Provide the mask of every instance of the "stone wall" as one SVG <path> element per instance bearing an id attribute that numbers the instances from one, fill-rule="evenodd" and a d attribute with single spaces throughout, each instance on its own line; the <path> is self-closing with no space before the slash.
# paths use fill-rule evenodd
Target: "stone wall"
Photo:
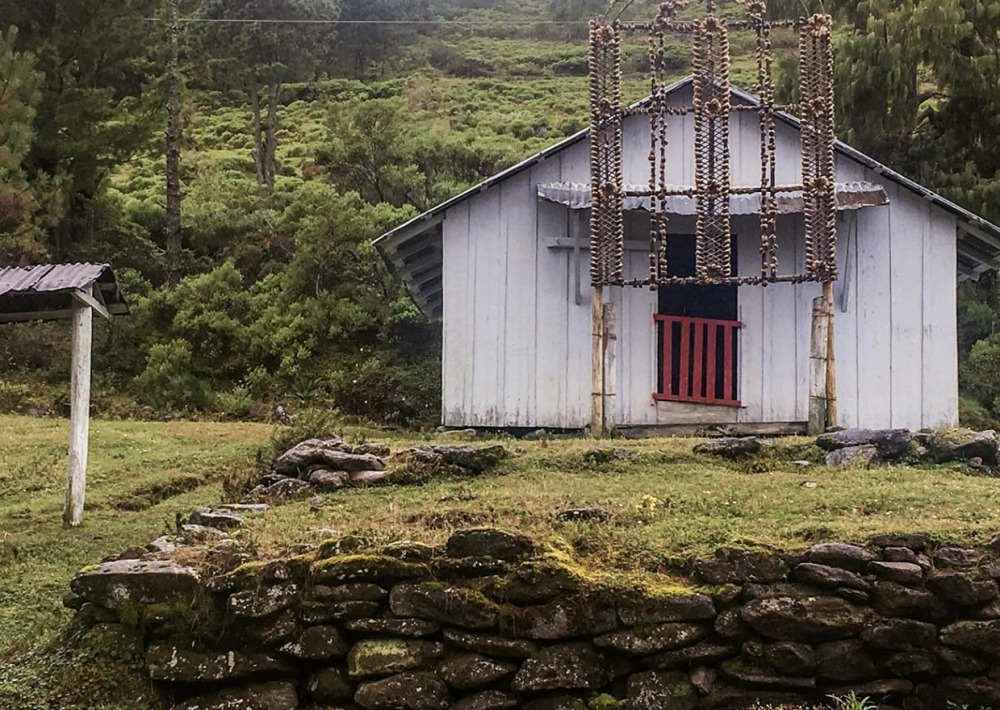
<path id="1" fill-rule="evenodd" d="M 227 574 L 208 578 L 174 561 L 140 559 L 111 560 L 77 575 L 68 600 L 81 624 L 116 629 L 140 644 L 147 674 L 174 696 L 176 710 L 325 708 L 490 710 L 495 708 L 681 710 L 746 707 L 757 701 L 774 703 L 820 701 L 852 691 L 889 706 L 918 710 L 960 705 L 1000 707 L 1000 569 L 978 552 L 939 545 L 922 536 L 879 538 L 866 547 L 830 543 L 787 555 L 731 550 L 693 563 L 691 591 L 598 588 L 579 570 L 524 538 L 495 529 L 456 531 L 442 548 L 399 542 L 370 555 L 352 538 L 331 538 L 309 554 L 242 566 Z"/>

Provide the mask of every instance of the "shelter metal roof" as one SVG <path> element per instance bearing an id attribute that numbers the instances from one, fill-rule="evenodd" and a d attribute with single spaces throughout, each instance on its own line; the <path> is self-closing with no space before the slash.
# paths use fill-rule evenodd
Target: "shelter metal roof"
<path id="1" fill-rule="evenodd" d="M 79 263 L 75 264 L 52 264 L 24 267 L 12 267 L 0 268 L 0 323 L 33 320 L 51 320 L 64 319 L 71 316 L 75 292 L 81 292 L 96 299 L 111 315 L 128 315 L 129 311 L 111 267 L 107 264 Z"/>
<path id="2" fill-rule="evenodd" d="M 590 129 L 584 129 L 436 206 L 374 240 L 374 244 L 399 272 L 422 311 L 432 319 L 441 318 L 441 240 L 442 236 L 441 223 L 447 210 L 542 162 L 548 158 L 588 138 Z M 958 281 L 976 279 L 987 270 L 1000 269 L 1000 227 L 930 190 L 856 149 L 838 140 L 834 143 L 836 152 L 913 192 L 956 217 L 960 227 L 957 244 L 959 272 Z M 412 273 L 407 269 L 403 253 L 418 254 L 437 253 L 436 278 L 431 281 L 430 291 L 422 291 L 415 286 Z M 756 106 L 760 103 L 754 95 L 732 86 L 731 95 L 746 105 Z M 796 129 L 801 129 L 801 120 L 786 112 L 776 110 L 774 118 Z M 692 77 L 688 76 L 665 88 L 663 93 L 670 95 L 692 83 Z M 423 275 L 434 267 L 425 257 L 419 260 Z M 648 98 L 635 104 L 639 107 L 649 102 Z"/>

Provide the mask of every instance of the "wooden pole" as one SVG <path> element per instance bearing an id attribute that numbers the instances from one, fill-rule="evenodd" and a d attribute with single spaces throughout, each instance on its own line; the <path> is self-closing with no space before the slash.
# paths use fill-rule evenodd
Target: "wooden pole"
<path id="1" fill-rule="evenodd" d="M 823 298 L 827 303 L 829 314 L 827 337 L 825 393 L 826 401 L 826 428 L 838 427 L 838 411 L 836 383 L 835 332 L 835 313 L 832 282 L 823 282 Z"/>
<path id="2" fill-rule="evenodd" d="M 592 287 L 591 297 L 592 315 L 592 372 L 591 436 L 603 439 L 606 435 L 605 396 L 605 338 L 603 289 L 599 287 Z"/>
<path id="3" fill-rule="evenodd" d="M 810 351 L 810 391 L 808 433 L 813 436 L 823 433 L 826 427 L 827 407 L 826 395 L 827 383 L 827 355 L 830 318 L 830 306 L 824 297 L 818 297 L 813 300 Z"/>
<path id="4" fill-rule="evenodd" d="M 64 527 L 76 527 L 82 524 L 85 496 L 86 474 L 88 451 L 93 310 L 90 306 L 77 302 L 73 305 L 72 336 L 71 410 L 69 455 L 63 517 Z"/>

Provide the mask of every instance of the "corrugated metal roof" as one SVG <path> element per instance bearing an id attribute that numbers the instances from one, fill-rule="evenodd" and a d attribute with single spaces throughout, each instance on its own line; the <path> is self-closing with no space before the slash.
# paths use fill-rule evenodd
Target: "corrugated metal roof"
<path id="1" fill-rule="evenodd" d="M 24 293 L 33 292 L 37 293 L 62 291 L 77 289 L 86 289 L 93 285 L 111 267 L 106 264 L 80 263 L 76 264 L 60 264 L 23 267 L 10 267 L 0 269 L 0 295 L 15 292 Z"/>
<path id="2" fill-rule="evenodd" d="M 95 297 L 111 315 L 128 315 L 129 311 L 110 264 L 76 263 L 0 268 L 0 323 L 27 320 L 52 320 L 66 318 L 71 315 L 74 302 L 73 292 L 82 291 Z"/>

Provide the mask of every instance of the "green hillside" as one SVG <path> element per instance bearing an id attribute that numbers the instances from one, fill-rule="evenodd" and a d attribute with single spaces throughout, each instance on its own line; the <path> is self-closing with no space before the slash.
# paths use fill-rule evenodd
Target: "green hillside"
<path id="1" fill-rule="evenodd" d="M 163 138 L 170 81 L 170 3 L 165 0 L 110 0 L 97 9 L 80 2 L 0 0 L 0 14 L 16 27 L 0 39 L 0 63 L 9 88 L 0 104 L 0 223 L 0 264 L 93 260 L 113 262 L 132 306 L 133 317 L 98 329 L 97 408 L 106 415 L 158 416 L 167 411 L 265 418 L 274 403 L 338 408 L 342 413 L 394 424 L 433 422 L 437 416 L 438 330 L 425 322 L 369 245 L 370 239 L 421 211 L 587 125 L 586 19 L 608 9 L 607 0 L 272 0 L 180 0 L 182 246 L 179 285 L 167 285 L 171 266 L 165 193 L 166 152 Z M 826 3 L 837 19 L 839 112 L 843 137 L 964 205 L 998 221 L 1000 102 L 998 15 L 984 2 L 923 0 L 903 8 Z M 63 411 L 68 358 L 65 328 L 20 324 L 0 327 L 0 411 Z M 963 374 L 972 414 L 983 420 L 999 406 L 997 295 L 993 280 L 963 290 L 961 317 Z M 647 92 L 647 48 L 637 41 L 624 46 L 626 100 Z M 733 82 L 752 89 L 755 67 L 752 37 L 733 36 Z M 776 31 L 779 77 L 794 77 L 793 35 Z M 658 2 L 617 0 L 609 16 L 650 17 Z M 688 72 L 687 49 L 675 38 L 669 40 L 670 71 L 679 78 Z M 257 173 L 265 166 L 268 147 L 274 146 L 273 189 Z M 309 20 L 305 23 L 227 24 L 232 18 Z M 774 13 L 799 14 L 809 3 L 772 2 Z M 250 96 L 260 102 L 262 128 L 256 142 Z M 268 139 L 266 123 L 273 88 L 275 140 Z M 697 17 L 705 5 L 691 2 L 681 16 Z M 334 18 L 358 24 L 309 24 Z M 724 13 L 740 14 L 740 6 L 723 4 Z"/>

